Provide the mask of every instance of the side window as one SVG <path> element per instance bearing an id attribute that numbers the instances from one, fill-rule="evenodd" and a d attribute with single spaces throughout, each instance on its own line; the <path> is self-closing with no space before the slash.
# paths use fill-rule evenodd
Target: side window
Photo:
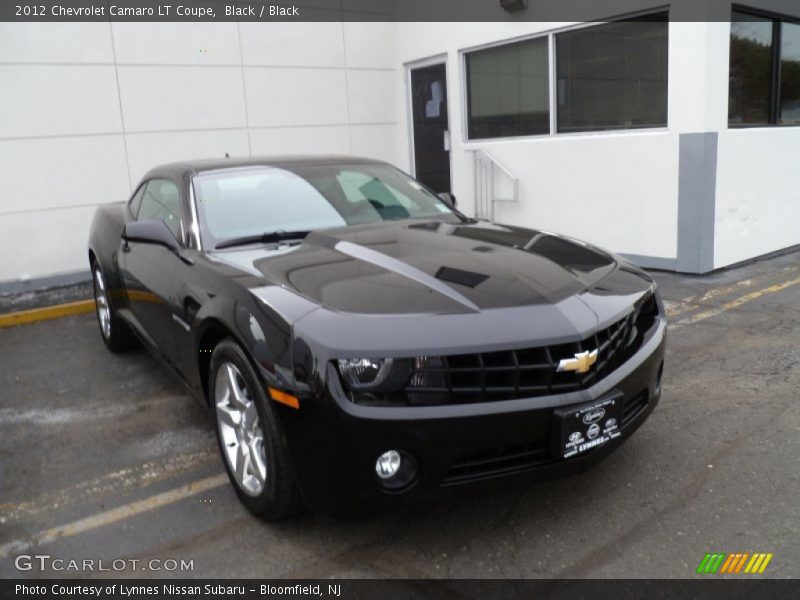
<path id="1" fill-rule="evenodd" d="M 134 195 L 129 202 L 129 206 L 130 210 L 134 217 L 136 217 L 138 213 L 144 193 L 146 187 L 146 183 L 143 183 L 138 189 Z"/>
<path id="2" fill-rule="evenodd" d="M 177 185 L 170 180 L 154 179 L 147 183 L 146 189 L 142 198 L 137 220 L 160 219 L 164 221 L 177 239 L 181 239 L 180 233 L 181 225 L 180 195 Z"/>

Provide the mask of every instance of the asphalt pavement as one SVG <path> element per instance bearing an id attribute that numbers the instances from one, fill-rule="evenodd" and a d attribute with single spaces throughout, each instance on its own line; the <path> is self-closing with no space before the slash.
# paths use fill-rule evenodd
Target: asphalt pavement
<path id="1" fill-rule="evenodd" d="M 800 577 L 800 254 L 788 254 L 699 278 L 656 272 L 671 320 L 662 401 L 647 422 L 613 454 L 587 473 L 572 478 L 478 496 L 398 508 L 357 521 L 330 520 L 307 513 L 274 525 L 257 521 L 239 504 L 225 477 L 207 409 L 188 396 L 146 352 L 112 356 L 102 344 L 93 313 L 0 330 L 0 577 L 148 576 L 321 578 L 326 577 L 606 577 L 691 578 L 706 552 L 765 552 L 775 554 L 762 577 Z M 50 555 L 63 570 L 18 556 Z M 98 571 L 100 558 L 104 567 L 125 565 L 120 571 Z M 70 559 L 84 567 L 70 571 Z"/>

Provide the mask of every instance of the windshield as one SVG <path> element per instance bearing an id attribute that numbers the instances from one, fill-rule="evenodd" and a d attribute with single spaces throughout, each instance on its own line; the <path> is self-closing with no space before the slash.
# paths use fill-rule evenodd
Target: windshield
<path id="1" fill-rule="evenodd" d="M 381 164 L 356 164 L 352 165 L 309 165 L 280 167 L 256 167 L 236 168 L 200 174 L 194 178 L 194 188 L 203 236 L 207 244 L 214 246 L 222 241 L 278 231 L 307 231 L 400 219 L 440 217 L 455 214 L 438 196 L 394 167 Z"/>

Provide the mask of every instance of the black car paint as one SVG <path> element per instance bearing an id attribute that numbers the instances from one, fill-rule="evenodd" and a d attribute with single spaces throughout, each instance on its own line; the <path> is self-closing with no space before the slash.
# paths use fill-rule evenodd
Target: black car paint
<path id="1" fill-rule="evenodd" d="M 655 287 L 651 277 L 622 259 L 587 244 L 541 232 L 444 216 L 440 219 L 396 221 L 313 232 L 304 241 L 201 252 L 191 234 L 191 179 L 204 170 L 252 165 L 351 164 L 364 160 L 349 157 L 228 160 L 167 165 L 153 170 L 144 179 L 168 178 L 180 186 L 184 237 L 179 254 L 161 245 L 122 240 L 123 227 L 134 218 L 127 203 L 99 207 L 93 221 L 89 243 L 90 256 L 99 262 L 109 287 L 111 304 L 151 351 L 176 373 L 192 394 L 206 402 L 207 366 L 212 347 L 223 336 L 231 336 L 246 350 L 265 384 L 300 397 L 300 410 L 275 404 L 291 451 L 295 480 L 306 502 L 319 513 L 343 513 L 365 502 L 429 497 L 443 492 L 442 477 L 449 463 L 463 455 L 549 436 L 553 408 L 592 400 L 616 389 L 630 396 L 647 389 L 648 405 L 625 429 L 621 437 L 576 459 L 558 460 L 501 479 L 542 479 L 577 471 L 604 457 L 646 419 L 661 396 L 656 384 L 663 362 L 666 328 L 663 307 L 640 352 L 603 380 L 580 392 L 520 400 L 428 407 L 371 407 L 354 404 L 346 397 L 333 360 L 348 357 L 393 357 L 478 352 L 552 344 L 580 339 L 630 313 Z M 398 494 L 381 490 L 372 477 L 376 456 L 391 447 L 412 453 L 421 461 L 416 484 Z"/>

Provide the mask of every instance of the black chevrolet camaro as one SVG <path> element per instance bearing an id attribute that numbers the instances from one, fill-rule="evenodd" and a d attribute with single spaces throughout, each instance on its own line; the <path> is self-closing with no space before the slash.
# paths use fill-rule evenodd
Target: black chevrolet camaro
<path id="1" fill-rule="evenodd" d="M 652 278 L 620 257 L 573 239 L 540 231 L 476 221 L 456 211 L 452 197 L 438 195 L 387 163 L 349 157 L 217 159 L 167 165 L 151 170 L 128 202 L 98 208 L 90 231 L 89 250 L 99 325 L 105 345 L 118 352 L 139 340 L 210 408 L 224 464 L 240 500 L 255 514 L 274 520 L 305 504 L 318 512 L 347 515 L 382 502 L 419 499 L 490 485 L 541 480 L 581 471 L 605 456 L 644 421 L 660 399 L 666 327 L 663 307 Z"/>

